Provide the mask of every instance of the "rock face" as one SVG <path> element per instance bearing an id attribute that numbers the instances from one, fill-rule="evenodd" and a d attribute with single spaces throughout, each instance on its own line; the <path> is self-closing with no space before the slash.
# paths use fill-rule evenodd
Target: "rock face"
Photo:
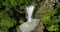
<path id="1" fill-rule="evenodd" d="M 53 8 L 58 1 L 59 0 L 45 0 L 45 4 L 44 2 L 45 7 L 49 8 L 50 10 L 52 8 L 53 10 Z"/>
<path id="2" fill-rule="evenodd" d="M 37 27 L 40 22 L 40 20 L 38 19 L 34 19 L 30 22 L 28 22 L 24 23 L 18 27 L 20 28 L 22 32 L 30 32 L 36 28 L 36 25 Z"/>
<path id="3" fill-rule="evenodd" d="M 41 20 L 39 24 L 33 31 L 34 32 L 43 32 L 44 26 L 43 27 L 43 22 Z"/>

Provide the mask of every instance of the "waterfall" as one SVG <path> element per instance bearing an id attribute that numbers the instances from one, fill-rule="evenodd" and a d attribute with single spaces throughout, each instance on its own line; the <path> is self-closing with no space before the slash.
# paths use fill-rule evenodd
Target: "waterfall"
<path id="1" fill-rule="evenodd" d="M 28 21 L 20 25 L 19 28 L 20 28 L 22 32 L 30 32 L 36 28 L 40 22 L 40 19 L 32 19 L 32 15 L 35 7 L 32 5 L 29 6 L 25 8 L 26 10 L 26 14 L 27 12 L 26 17 Z"/>
<path id="2" fill-rule="evenodd" d="M 26 7 L 26 13 L 27 13 L 26 17 L 28 20 L 28 22 L 31 22 L 32 18 L 32 15 L 34 10 L 34 6 L 32 5 L 28 7 Z"/>

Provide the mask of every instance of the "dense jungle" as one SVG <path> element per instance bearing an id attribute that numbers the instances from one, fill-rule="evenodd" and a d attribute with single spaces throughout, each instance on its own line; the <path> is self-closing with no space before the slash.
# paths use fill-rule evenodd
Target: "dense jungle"
<path id="1" fill-rule="evenodd" d="M 21 32 L 19 28 L 19 24 L 20 26 L 21 24 L 26 22 L 27 21 L 26 16 L 25 7 L 30 5 L 34 5 L 35 7 L 33 14 L 33 18 L 36 19 L 34 18 L 39 19 L 41 20 L 40 24 L 41 23 L 38 27 L 35 27 L 37 28 L 32 31 L 36 32 L 41 32 L 39 31 L 48 32 L 60 32 L 60 0 L 0 0 L 0 32 Z M 43 27 L 44 27 L 44 28 L 43 29 Z M 36 30 L 37 31 L 35 31 L 35 30 Z"/>

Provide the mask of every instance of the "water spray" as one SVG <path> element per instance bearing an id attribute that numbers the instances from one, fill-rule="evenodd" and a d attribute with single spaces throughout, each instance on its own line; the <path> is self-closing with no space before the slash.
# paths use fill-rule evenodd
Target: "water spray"
<path id="1" fill-rule="evenodd" d="M 26 17 L 28 20 L 28 22 L 31 22 L 32 18 L 32 15 L 35 7 L 31 5 L 32 6 L 26 7 L 26 13 L 27 13 Z"/>

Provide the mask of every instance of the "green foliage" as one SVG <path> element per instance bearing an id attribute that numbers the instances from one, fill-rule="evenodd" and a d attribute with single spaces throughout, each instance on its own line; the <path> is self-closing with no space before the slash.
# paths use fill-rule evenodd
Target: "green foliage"
<path id="1" fill-rule="evenodd" d="M 8 28 L 12 27 L 16 24 L 16 20 L 14 18 L 10 18 L 8 14 L 3 12 L 0 12 L 0 32 L 8 32 Z"/>
<path id="2" fill-rule="evenodd" d="M 47 30 L 52 31 L 50 32 L 55 31 L 59 31 L 59 27 L 58 23 L 60 22 L 60 17 L 59 19 L 60 16 L 58 16 L 59 14 L 57 16 L 53 16 L 59 12 L 58 9 L 60 8 L 57 9 L 56 7 L 57 10 L 54 10 L 54 9 L 47 12 L 48 13 L 44 15 L 46 16 L 42 16 L 42 20 L 43 20 Z M 47 10 L 46 9 L 46 11 L 47 11 Z"/>
<path id="3" fill-rule="evenodd" d="M 53 8 L 54 9 L 48 8 L 47 8 L 43 5 L 40 6 L 37 11 L 36 14 L 38 16 L 40 15 L 40 21 L 41 19 L 43 21 L 44 25 L 48 31 L 52 32 L 53 31 L 58 32 L 56 31 L 60 31 L 59 30 L 60 25 L 57 23 L 60 23 L 60 3 L 57 3 L 56 7 L 55 5 L 55 9 Z M 38 17 L 38 18 L 39 18 L 39 17 Z"/>
<path id="4" fill-rule="evenodd" d="M 58 24 L 60 21 L 60 19 L 57 19 L 56 17 L 54 18 L 53 18 L 45 23 L 46 27 L 49 31 L 58 31 L 59 29 L 59 25 Z"/>
<path id="5" fill-rule="evenodd" d="M 8 29 L 5 27 L 0 27 L 0 32 L 8 32 Z"/>
<path id="6" fill-rule="evenodd" d="M 15 20 L 19 18 L 18 14 L 19 15 L 21 12 L 22 14 L 25 13 L 24 10 L 25 7 L 31 5 L 32 5 L 36 6 L 39 1 L 40 3 L 40 0 L 0 0 L 0 32 L 8 32 L 8 30 L 11 26 L 12 27 L 14 28 L 14 24 L 15 25 L 20 23 L 16 23 L 17 21 Z M 18 22 L 19 22 L 19 21 L 18 20 Z"/>
<path id="7" fill-rule="evenodd" d="M 2 13 L 4 14 L 0 15 L 1 16 L 0 19 L 0 26 L 4 27 L 3 26 L 10 28 L 8 27 L 13 27 L 14 24 L 16 24 L 16 22 L 14 18 L 11 18 L 7 15 L 9 14 Z"/>
<path id="8" fill-rule="evenodd" d="M 41 3 L 42 4 L 41 1 L 44 1 L 42 0 L 0 0 L 0 32 L 2 31 L 3 32 L 8 32 L 8 28 L 12 27 L 16 24 L 18 23 L 16 23 L 17 21 L 15 20 L 21 16 L 17 16 L 20 15 L 21 12 L 22 14 L 25 13 L 24 10 L 25 7 L 30 5 L 34 5 L 35 6 Z M 42 20 L 46 27 L 46 29 L 52 32 L 53 31 L 58 31 L 59 29 L 59 25 L 58 24 L 60 21 L 60 14 L 59 16 L 60 13 L 58 15 L 56 16 L 53 15 L 58 14 L 56 13 L 60 12 L 59 9 L 60 9 L 60 2 L 58 3 L 57 4 L 55 9 L 49 9 L 45 7 L 42 5 L 40 7 L 40 8 L 37 9 L 37 13 L 39 13 L 40 16 L 37 18 L 40 18 Z M 20 21 L 20 23 L 24 23 L 22 18 Z M 37 16 L 38 16 L 39 15 L 37 15 Z M 10 16 L 11 16 L 11 17 L 10 18 Z M 13 17 L 12 18 L 12 16 L 13 16 Z M 39 6 L 38 6 L 38 7 L 39 7 Z"/>
<path id="9" fill-rule="evenodd" d="M 50 25 L 52 26 L 48 26 L 47 29 L 50 31 L 58 31 L 58 25 Z"/>

